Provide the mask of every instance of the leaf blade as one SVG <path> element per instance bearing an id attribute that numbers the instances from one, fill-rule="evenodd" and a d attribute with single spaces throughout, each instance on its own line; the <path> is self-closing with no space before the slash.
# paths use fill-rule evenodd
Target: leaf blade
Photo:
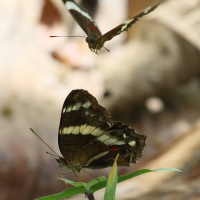
<path id="1" fill-rule="evenodd" d="M 77 187 L 69 188 L 60 193 L 53 195 L 48 196 L 39 198 L 35 200 L 57 200 L 65 198 L 81 193 L 85 194 L 85 192 L 82 186 L 81 187 Z"/>
<path id="2" fill-rule="evenodd" d="M 104 200 L 113 200 L 115 199 L 115 195 L 116 187 L 118 180 L 117 165 L 117 160 L 119 155 L 116 156 L 118 157 L 116 157 L 112 168 L 109 175 L 107 182 L 104 198 Z"/>

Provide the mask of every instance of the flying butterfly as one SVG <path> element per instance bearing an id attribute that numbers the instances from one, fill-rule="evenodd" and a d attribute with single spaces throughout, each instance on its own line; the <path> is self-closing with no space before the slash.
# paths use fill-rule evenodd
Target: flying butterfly
<path id="1" fill-rule="evenodd" d="M 105 42 L 110 40 L 124 31 L 126 31 L 137 21 L 142 17 L 157 8 L 157 7 L 160 3 L 162 3 L 157 0 L 155 0 L 156 4 L 152 6 L 146 7 L 146 9 L 142 10 L 135 11 L 135 16 L 127 20 L 118 26 L 113 29 L 102 35 L 97 25 L 90 15 L 87 12 L 84 8 L 82 8 L 72 0 L 62 0 L 68 10 L 69 10 L 73 17 L 81 27 L 87 35 L 86 40 L 91 51 L 92 51 L 98 54 L 97 51 L 101 49 L 103 46 Z M 145 5 L 146 4 L 147 4 L 146 0 L 143 0 Z M 152 1 L 148 1 L 152 4 Z M 109 50 L 104 47 L 105 49 L 109 51 Z M 56 36 L 52 36 L 50 37 L 54 37 Z"/>

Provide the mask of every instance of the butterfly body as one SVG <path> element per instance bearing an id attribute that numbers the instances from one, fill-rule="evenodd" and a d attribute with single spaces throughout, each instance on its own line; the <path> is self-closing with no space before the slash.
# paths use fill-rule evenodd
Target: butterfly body
<path id="1" fill-rule="evenodd" d="M 84 31 L 87 35 L 86 41 L 91 51 L 95 52 L 95 53 L 102 48 L 105 42 L 110 40 L 124 31 L 126 31 L 137 21 L 142 17 L 147 14 L 154 10 L 161 3 L 157 3 L 157 4 L 153 6 L 150 6 L 143 11 L 132 18 L 131 18 L 127 20 L 123 23 L 113 29 L 102 35 L 96 23 L 86 11 L 78 5 L 72 0 L 62 0 L 63 2 L 74 18 Z"/>
<path id="2" fill-rule="evenodd" d="M 103 47 L 104 43 L 103 41 L 103 43 L 100 41 L 98 41 L 99 37 L 96 36 L 98 35 L 90 35 L 92 36 L 88 36 L 86 39 L 86 43 L 87 41 L 90 50 L 96 53 L 97 53 L 97 51 L 101 49 Z"/>
<path id="3" fill-rule="evenodd" d="M 56 159 L 60 167 L 65 167 L 76 173 L 81 171 L 83 168 L 96 169 L 106 168 L 113 165 L 113 161 L 119 153 L 119 157 L 117 162 L 118 166 L 128 166 L 132 163 L 135 163 L 142 154 L 143 149 L 145 146 L 146 136 L 137 134 L 134 130 L 120 122 L 114 121 L 111 116 L 105 108 L 98 104 L 97 100 L 85 90 L 73 90 L 68 96 L 64 102 L 62 110 L 58 137 L 59 147 L 62 154 L 63 158 Z"/>

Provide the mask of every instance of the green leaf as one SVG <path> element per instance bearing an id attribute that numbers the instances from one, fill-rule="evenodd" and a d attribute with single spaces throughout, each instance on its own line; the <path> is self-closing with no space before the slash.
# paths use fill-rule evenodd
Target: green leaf
<path id="1" fill-rule="evenodd" d="M 96 192 L 96 191 L 105 187 L 106 187 L 107 181 L 106 179 L 105 181 L 103 181 L 99 183 L 95 184 L 90 187 L 89 191 L 92 193 Z"/>
<path id="2" fill-rule="evenodd" d="M 118 183 L 132 178 L 149 172 L 165 171 L 176 171 L 181 172 L 180 170 L 173 168 L 159 168 L 161 169 L 152 170 L 148 169 L 144 169 L 133 172 L 129 174 L 123 176 L 119 176 L 118 181 Z"/>
<path id="3" fill-rule="evenodd" d="M 108 180 L 104 177 L 99 177 L 95 179 L 94 179 L 87 184 L 85 188 L 86 188 L 87 191 L 89 191 L 91 186 L 98 184 L 104 181 L 106 181 Z"/>
<path id="4" fill-rule="evenodd" d="M 115 194 L 115 189 L 116 185 L 114 181 L 116 181 L 115 169 L 116 170 L 117 170 L 116 163 L 114 163 L 113 167 L 110 173 L 109 178 L 111 176 L 113 180 L 108 180 L 109 183 L 107 184 L 107 181 L 105 177 L 99 177 L 97 178 L 101 181 L 100 182 L 96 179 L 95 179 L 91 181 L 87 184 L 85 183 L 75 182 L 65 179 L 63 180 L 67 183 L 76 187 L 70 188 L 69 188 L 60 193 L 53 195 L 48 196 L 37 199 L 38 200 L 57 200 L 65 198 L 78 194 L 82 193 L 83 194 L 93 194 L 98 190 L 105 187 L 107 185 L 105 184 L 109 185 L 107 190 L 109 190 L 109 187 L 111 187 L 111 192 L 113 196 L 112 196 L 108 198 L 109 200 L 113 199 L 113 198 Z M 117 181 L 118 183 L 132 178 L 143 174 L 151 172 L 166 171 L 174 171 L 181 172 L 180 170 L 173 168 L 161 168 L 155 170 L 145 169 L 139 170 L 123 176 L 119 176 Z M 60 177 L 59 179 L 63 181 L 62 177 L 61 179 Z M 112 185 L 112 182 L 114 186 L 110 186 Z M 105 197 L 107 197 L 106 194 Z M 114 195 L 113 194 L 114 191 Z"/>
<path id="5" fill-rule="evenodd" d="M 118 180 L 117 167 L 117 160 L 119 155 L 119 153 L 115 159 L 114 163 L 109 175 L 106 188 L 104 198 L 104 200 L 114 200 L 115 198 L 116 185 Z"/>
<path id="6" fill-rule="evenodd" d="M 159 168 L 161 169 L 152 170 L 152 172 L 161 171 L 173 171 L 182 172 L 182 171 L 175 168 Z"/>
<path id="7" fill-rule="evenodd" d="M 129 174 L 123 176 L 119 176 L 118 179 L 118 183 L 121 182 L 126 181 L 124 180 L 128 180 L 134 177 L 147 173 L 151 172 L 164 171 L 176 171 L 181 172 L 180 170 L 173 168 L 159 168 L 161 169 L 152 170 L 148 169 L 144 169 L 133 172 Z M 108 181 L 103 181 L 101 182 L 96 184 L 92 186 L 91 185 L 90 192 L 92 193 L 96 192 L 96 191 L 105 187 L 107 182 Z"/>
<path id="8" fill-rule="evenodd" d="M 70 180 L 61 178 L 58 178 L 58 179 L 63 181 L 68 184 L 72 185 L 76 187 L 83 186 L 85 187 L 87 184 L 88 183 L 80 182 L 74 182 Z"/>
<path id="9" fill-rule="evenodd" d="M 48 196 L 36 199 L 39 200 L 57 200 L 65 198 L 81 193 L 85 194 L 85 192 L 82 186 L 81 187 L 77 187 L 69 188 L 60 193 L 53 195 Z"/>

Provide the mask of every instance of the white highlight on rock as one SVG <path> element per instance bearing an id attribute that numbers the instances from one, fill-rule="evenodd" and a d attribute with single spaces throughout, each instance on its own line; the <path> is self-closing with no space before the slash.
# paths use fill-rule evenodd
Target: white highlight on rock
<path id="1" fill-rule="evenodd" d="M 86 108 L 86 109 L 90 107 L 91 105 L 90 101 L 88 101 L 86 102 L 81 106 L 85 108 Z"/>
<path id="2" fill-rule="evenodd" d="M 72 110 L 76 111 L 79 110 L 82 104 L 81 103 L 77 103 L 73 106 Z"/>
<path id="3" fill-rule="evenodd" d="M 158 113 L 162 111 L 163 111 L 164 107 L 164 105 L 163 101 L 159 98 L 155 96 L 151 96 L 153 97 L 149 97 L 146 101 L 145 104 L 148 110 L 153 113 Z"/>
<path id="4" fill-rule="evenodd" d="M 91 126 L 87 126 L 82 132 L 83 135 L 87 135 L 91 133 L 96 127 Z"/>
<path id="5" fill-rule="evenodd" d="M 76 135 L 80 133 L 80 126 L 75 126 L 72 132 L 72 133 Z"/>
<path id="6" fill-rule="evenodd" d="M 134 145 L 135 147 L 136 143 L 135 141 L 131 141 L 130 143 L 129 141 L 129 145 L 133 147 Z"/>
<path id="7" fill-rule="evenodd" d="M 126 134 L 123 134 L 124 140 L 126 138 Z"/>
<path id="8" fill-rule="evenodd" d="M 89 14 L 85 12 L 78 7 L 75 3 L 70 1 L 71 2 L 67 1 L 65 5 L 66 5 L 67 9 L 69 10 L 73 9 L 71 10 L 75 10 L 82 14 L 84 16 L 92 21 L 93 21 L 92 18 L 88 15 Z"/>

